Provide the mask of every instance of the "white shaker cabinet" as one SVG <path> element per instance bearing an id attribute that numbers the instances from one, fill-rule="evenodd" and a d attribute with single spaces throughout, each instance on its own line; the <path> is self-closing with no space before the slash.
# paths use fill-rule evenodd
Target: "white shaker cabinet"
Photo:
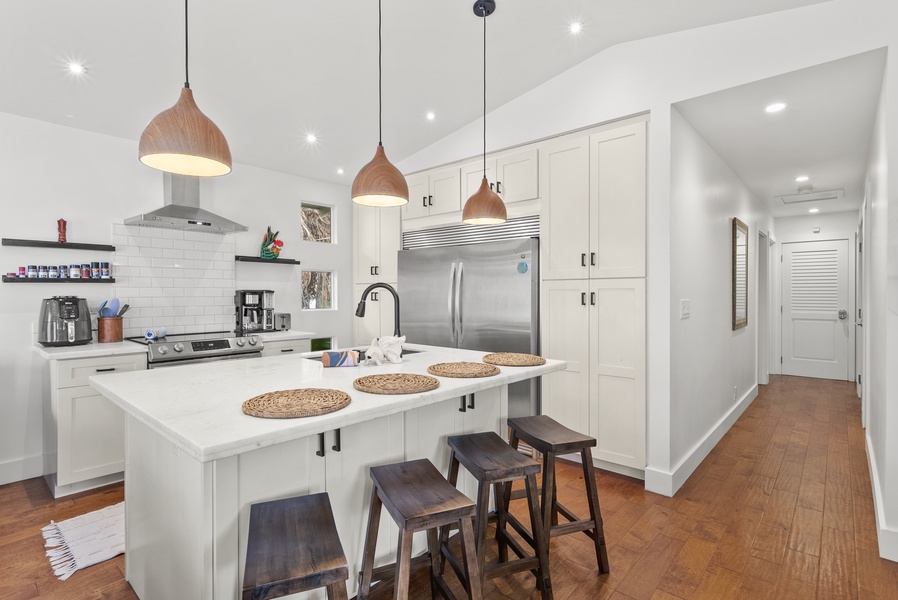
<path id="1" fill-rule="evenodd" d="M 640 472 L 645 468 L 646 391 L 645 326 L 645 280 L 640 278 L 620 279 L 545 281 L 541 290 L 542 312 L 542 351 L 545 356 L 568 361 L 566 369 L 543 377 L 542 411 L 566 426 L 596 438 L 597 446 L 592 450 L 598 466 L 615 470 L 612 465 L 619 465 Z"/>
<path id="2" fill-rule="evenodd" d="M 109 372 L 123 372 L 146 369 L 146 355 L 142 354 L 48 361 L 48 388 L 44 402 L 44 472 L 48 485 L 55 498 L 121 480 L 124 469 L 124 413 L 87 383 L 90 375 Z"/>
<path id="3" fill-rule="evenodd" d="M 408 177 L 407 181 L 409 189 L 409 203 L 402 207 L 403 219 L 409 219 L 449 213 L 461 210 L 461 183 L 459 166 L 416 174 Z"/>
<path id="4" fill-rule="evenodd" d="M 576 279 L 645 276 L 646 168 L 646 122 L 637 122 L 600 131 L 588 136 L 565 136 L 540 148 L 540 186 L 544 207 L 541 226 L 542 279 Z"/>
<path id="5" fill-rule="evenodd" d="M 355 276 L 356 283 L 372 283 L 380 281 L 390 282 L 398 280 L 398 258 L 397 253 L 400 248 L 401 240 L 400 230 L 401 226 L 401 207 L 370 207 L 353 204 L 354 252 Z"/>
<path id="6" fill-rule="evenodd" d="M 535 146 L 488 157 L 486 163 L 487 178 L 493 190 L 497 192 L 505 203 L 511 203 L 539 198 L 538 151 Z M 462 167 L 462 203 L 479 189 L 483 178 L 484 164 L 482 159 L 467 164 Z"/>
<path id="7" fill-rule="evenodd" d="M 361 344 L 367 347 L 373 339 L 386 335 L 393 335 L 395 323 L 394 298 L 388 291 L 382 288 L 376 288 L 370 292 L 366 301 L 366 314 L 362 318 L 354 317 L 355 339 L 355 344 Z M 356 284 L 354 292 L 354 301 L 360 298 L 368 284 Z M 391 283 L 392 287 L 399 292 L 397 284 Z"/>

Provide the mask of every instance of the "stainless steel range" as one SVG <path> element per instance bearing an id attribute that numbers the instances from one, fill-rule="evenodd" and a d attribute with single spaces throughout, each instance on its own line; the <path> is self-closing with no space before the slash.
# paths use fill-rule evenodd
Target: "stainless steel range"
<path id="1" fill-rule="evenodd" d="M 237 336 L 228 331 L 187 334 L 170 334 L 165 337 L 149 340 L 144 337 L 129 337 L 128 340 L 148 346 L 147 361 L 149 369 L 169 366 L 237 359 L 260 357 L 263 346 L 263 340 L 256 335 Z"/>

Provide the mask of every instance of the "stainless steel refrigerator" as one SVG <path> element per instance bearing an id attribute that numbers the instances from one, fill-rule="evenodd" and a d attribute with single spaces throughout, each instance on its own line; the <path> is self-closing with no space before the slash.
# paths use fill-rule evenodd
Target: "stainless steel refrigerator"
<path id="1" fill-rule="evenodd" d="M 403 250 L 398 253 L 398 288 L 402 299 L 400 312 L 401 328 L 408 342 L 494 352 L 539 353 L 538 303 L 539 299 L 538 238 L 527 238 L 476 244 Z M 539 412 L 539 378 L 509 385 L 509 417 L 533 415 Z"/>

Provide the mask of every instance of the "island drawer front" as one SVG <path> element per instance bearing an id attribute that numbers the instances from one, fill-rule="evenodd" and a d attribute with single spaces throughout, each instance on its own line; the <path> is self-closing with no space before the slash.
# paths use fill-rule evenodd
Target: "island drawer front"
<path id="1" fill-rule="evenodd" d="M 89 385 L 88 377 L 96 374 L 125 372 L 146 369 L 146 356 L 142 354 L 132 354 L 134 355 L 113 356 L 97 358 L 74 359 L 57 361 L 57 375 L 56 388 L 65 388 Z"/>

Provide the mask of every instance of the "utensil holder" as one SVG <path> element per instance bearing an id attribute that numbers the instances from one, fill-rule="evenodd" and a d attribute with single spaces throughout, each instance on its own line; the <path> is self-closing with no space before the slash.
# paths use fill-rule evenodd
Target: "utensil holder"
<path id="1" fill-rule="evenodd" d="M 121 342 L 123 339 L 123 321 L 121 317 L 108 317 L 104 318 L 98 318 L 98 343 L 104 343 Z"/>

